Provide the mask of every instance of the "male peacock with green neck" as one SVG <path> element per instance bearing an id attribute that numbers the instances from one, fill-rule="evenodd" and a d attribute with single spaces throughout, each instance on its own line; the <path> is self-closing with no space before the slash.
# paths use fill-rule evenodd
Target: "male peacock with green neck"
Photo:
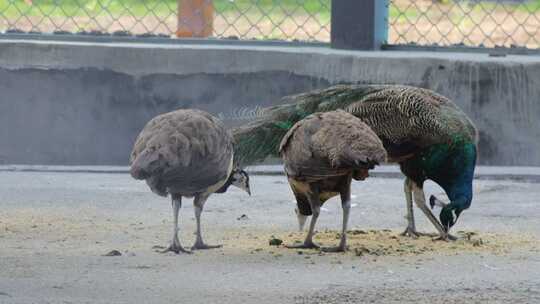
<path id="1" fill-rule="evenodd" d="M 288 130 L 298 121 L 313 113 L 344 109 L 359 118 L 374 130 L 381 140 L 388 153 L 388 161 L 398 163 L 406 178 L 404 188 L 406 201 L 408 225 L 403 234 L 413 237 L 417 237 L 412 205 L 413 200 L 436 228 L 441 239 L 453 238 L 448 231 L 456 222 L 461 213 L 471 205 L 472 197 L 472 184 L 477 155 L 477 130 L 469 118 L 450 100 L 429 90 L 407 86 L 385 85 L 339 85 L 330 88 L 283 98 L 284 104 L 264 109 L 260 118 L 246 125 L 233 130 L 236 162 L 242 166 L 252 164 L 263 160 L 269 156 L 277 156 L 279 143 Z M 422 184 L 428 179 L 434 181 L 442 187 L 450 200 L 450 204 L 445 204 L 434 196 L 429 197 L 431 206 L 437 205 L 442 207 L 438 221 L 427 206 Z"/>

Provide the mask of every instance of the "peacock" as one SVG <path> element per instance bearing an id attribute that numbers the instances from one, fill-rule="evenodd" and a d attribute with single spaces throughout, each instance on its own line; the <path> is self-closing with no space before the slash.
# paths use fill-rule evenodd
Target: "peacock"
<path id="1" fill-rule="evenodd" d="M 308 215 L 312 215 L 309 230 L 303 244 L 288 246 L 294 248 L 319 248 L 312 240 L 316 222 L 320 214 L 320 208 L 327 200 L 340 194 L 343 212 L 343 221 L 340 244 L 336 247 L 322 248 L 323 251 L 337 252 L 346 250 L 347 228 L 351 205 L 351 180 L 363 180 L 369 176 L 368 171 L 386 160 L 386 152 L 380 139 L 368 126 L 355 116 L 342 110 L 334 111 L 313 114 L 295 124 L 287 133 L 282 140 L 279 150 L 285 165 L 285 171 L 297 202 L 297 213 L 301 231 Z"/>
<path id="2" fill-rule="evenodd" d="M 465 209 L 469 208 L 473 197 L 472 184 L 477 157 L 478 133 L 470 118 L 449 99 L 430 90 L 415 87 L 398 85 L 338 85 L 329 88 L 286 97 L 283 104 L 263 109 L 257 119 L 233 130 L 235 145 L 235 161 L 241 166 L 253 164 L 265 159 L 269 156 L 278 156 L 278 149 L 281 139 L 295 123 L 313 113 L 343 109 L 361 119 L 379 136 L 388 154 L 388 161 L 399 164 L 401 170 L 405 177 L 404 189 L 406 201 L 408 223 L 403 235 L 417 238 L 420 234 L 416 229 L 412 204 L 413 200 L 438 231 L 440 240 L 454 239 L 449 232 Z M 429 198 L 432 205 L 442 206 L 439 216 L 440 223 L 427 205 L 423 188 L 425 180 L 432 180 L 443 188 L 450 201 L 447 205 L 433 195 Z"/>

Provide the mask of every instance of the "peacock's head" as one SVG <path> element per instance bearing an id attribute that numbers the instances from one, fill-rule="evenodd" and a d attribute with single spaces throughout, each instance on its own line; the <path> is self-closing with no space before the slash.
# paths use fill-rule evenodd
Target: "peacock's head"
<path id="1" fill-rule="evenodd" d="M 446 233 L 447 232 L 448 233 L 451 227 L 456 223 L 459 216 L 463 210 L 456 207 L 451 207 L 450 204 L 444 207 L 443 207 L 440 213 L 439 218 L 443 227 Z"/>
<path id="2" fill-rule="evenodd" d="M 251 195 L 250 189 L 249 176 L 247 172 L 243 170 L 239 169 L 234 169 L 230 177 L 231 184 L 245 191 L 250 195 Z"/>
<path id="3" fill-rule="evenodd" d="M 473 185 L 474 171 L 476 163 L 476 147 L 474 143 L 466 143 L 458 147 L 451 158 L 452 162 L 460 165 L 458 172 L 452 178 L 448 178 L 439 183 L 444 189 L 447 195 L 450 200 L 450 204 L 439 204 L 442 208 L 439 217 L 441 223 L 447 234 L 451 227 L 455 225 L 463 210 L 468 209 L 471 205 L 473 197 Z M 438 201 L 433 195 L 429 200 L 432 205 Z"/>
<path id="4" fill-rule="evenodd" d="M 448 233 L 451 227 L 454 226 L 463 210 L 467 208 L 460 207 L 462 206 L 461 201 L 454 201 L 448 204 L 444 203 L 434 196 L 432 195 L 430 198 L 430 204 L 432 209 L 435 206 L 443 207 L 439 215 L 439 218 L 445 232 Z"/>

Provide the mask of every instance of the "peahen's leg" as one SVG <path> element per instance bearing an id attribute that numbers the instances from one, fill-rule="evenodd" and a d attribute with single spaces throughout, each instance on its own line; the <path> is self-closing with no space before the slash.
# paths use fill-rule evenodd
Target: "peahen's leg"
<path id="1" fill-rule="evenodd" d="M 422 187 L 418 186 L 416 183 L 412 182 L 412 191 L 415 202 L 418 208 L 420 208 L 425 215 L 438 231 L 439 233 L 439 239 L 446 240 L 454 238 L 448 235 L 444 230 L 444 229 L 440 223 L 433 214 L 429 208 L 426 204 L 425 195 Z"/>
<path id="2" fill-rule="evenodd" d="M 297 217 L 298 222 L 299 226 L 299 230 L 300 232 L 304 230 L 304 227 L 307 220 L 308 216 L 301 214 L 297 206 L 294 211 Z"/>
<path id="3" fill-rule="evenodd" d="M 201 225 L 201 214 L 203 210 L 204 205 L 209 196 L 210 195 L 206 195 L 201 194 L 195 196 L 194 201 L 194 206 L 196 221 L 196 240 L 194 244 L 191 249 L 194 250 L 210 249 L 223 247 L 221 245 L 209 245 L 205 244 L 202 238 Z"/>
<path id="4" fill-rule="evenodd" d="M 313 243 L 313 239 L 315 228 L 316 222 L 320 214 L 320 210 L 321 204 L 319 197 L 319 191 L 312 191 L 307 195 L 311 207 L 312 213 L 309 229 L 308 233 L 303 244 L 288 245 L 285 247 L 292 248 L 319 248 L 319 246 Z"/>
<path id="5" fill-rule="evenodd" d="M 344 185 L 344 186 L 340 193 L 342 204 L 343 214 L 342 229 L 340 241 L 339 245 L 336 247 L 326 247 L 322 248 L 321 247 L 322 251 L 331 252 L 343 252 L 347 250 L 346 242 L 347 240 L 347 232 L 348 222 L 350 214 L 351 204 L 351 189 L 350 187 L 351 181 L 349 177 L 348 183 Z"/>
<path id="6" fill-rule="evenodd" d="M 413 181 L 407 177 L 404 183 L 404 191 L 406 200 L 407 214 L 406 218 L 408 224 L 405 230 L 401 235 L 416 238 L 420 235 L 416 230 L 414 215 L 413 207 L 412 188 Z"/>
<path id="7" fill-rule="evenodd" d="M 170 246 L 166 249 L 161 252 L 164 253 L 171 251 L 174 252 L 178 254 L 181 252 L 186 253 L 191 253 L 191 252 L 184 249 L 181 245 L 178 236 L 178 232 L 179 230 L 178 225 L 178 221 L 179 211 L 181 207 L 181 196 L 179 196 L 171 195 L 172 200 L 173 216 L 174 223 L 173 224 L 173 235 L 172 240 Z"/>

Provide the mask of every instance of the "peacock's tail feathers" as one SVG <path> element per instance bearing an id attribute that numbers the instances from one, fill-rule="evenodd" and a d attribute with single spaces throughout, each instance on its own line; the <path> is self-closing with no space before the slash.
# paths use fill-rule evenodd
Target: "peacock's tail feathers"
<path id="1" fill-rule="evenodd" d="M 477 130 L 467 116 L 449 99 L 430 90 L 408 86 L 388 85 L 338 85 L 329 88 L 286 97 L 281 100 L 284 104 L 258 110 L 256 120 L 233 131 L 236 145 L 235 154 L 239 162 L 246 165 L 262 160 L 271 155 L 277 157 L 280 140 L 295 123 L 313 113 L 344 109 L 358 117 L 372 128 L 383 141 L 392 160 L 412 153 L 424 147 L 439 143 L 453 144 L 463 141 L 477 143 Z"/>
<path id="2" fill-rule="evenodd" d="M 277 148 L 281 139 L 287 131 L 286 125 L 281 122 L 275 122 L 270 120 L 260 119 L 243 126 L 233 129 L 232 134 L 233 134 L 235 150 L 234 154 L 235 164 L 242 167 L 262 161 L 271 156 L 277 156 Z"/>

